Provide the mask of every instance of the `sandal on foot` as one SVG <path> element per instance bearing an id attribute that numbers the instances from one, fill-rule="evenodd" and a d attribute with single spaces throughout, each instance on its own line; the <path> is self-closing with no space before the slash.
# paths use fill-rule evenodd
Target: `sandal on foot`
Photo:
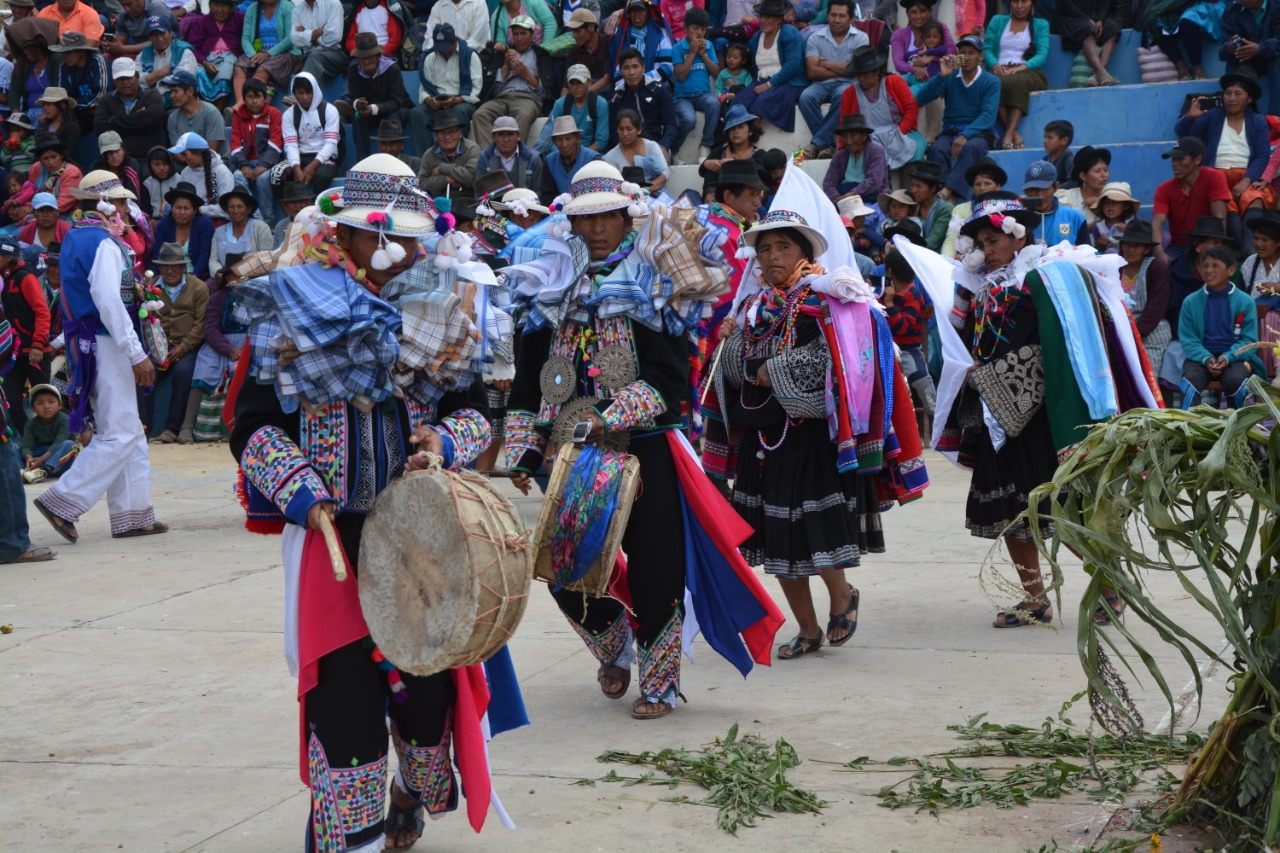
<path id="1" fill-rule="evenodd" d="M 632 718 L 640 720 L 650 720 L 665 717 L 675 710 L 676 702 L 660 702 L 652 703 L 642 695 L 634 701 L 632 711 Z M 644 706 L 648 706 L 657 709 L 643 714 L 640 710 Z M 684 699 L 683 694 L 678 693 L 679 698 Z"/>
<path id="2" fill-rule="evenodd" d="M 1112 624 L 1113 620 L 1122 619 L 1126 606 L 1125 602 L 1117 595 L 1104 596 L 1105 604 L 1100 604 L 1095 608 L 1094 619 L 1095 624 L 1104 626 Z"/>
<path id="3" fill-rule="evenodd" d="M 112 537 L 117 539 L 162 534 L 168 532 L 170 528 L 167 524 L 156 521 L 148 528 L 136 528 L 118 533 L 113 533 Z"/>
<path id="4" fill-rule="evenodd" d="M 52 525 L 56 532 L 69 542 L 73 544 L 78 541 L 78 533 L 73 523 L 58 516 L 36 499 L 33 504 L 37 510 Z"/>
<path id="5" fill-rule="evenodd" d="M 1032 602 L 1022 602 L 1011 609 L 999 611 L 996 618 L 993 622 L 993 626 L 997 628 L 1014 628 L 1034 624 L 1048 624 L 1052 619 L 1052 605 L 1048 602 L 1044 602 L 1038 607 L 1034 607 Z"/>
<path id="6" fill-rule="evenodd" d="M 177 434 L 172 430 L 166 429 L 158 436 L 152 439 L 150 443 L 167 444 L 177 443 L 178 439 Z"/>
<path id="7" fill-rule="evenodd" d="M 823 645 L 823 635 L 811 638 L 801 635 L 797 635 L 788 643 L 778 647 L 777 652 L 778 659 L 783 660 L 795 659 L 815 652 Z M 784 650 L 788 654 L 783 654 Z"/>
<path id="8" fill-rule="evenodd" d="M 606 698 L 613 700 L 619 699 L 626 695 L 631 681 L 631 669 L 612 665 L 602 665 L 598 668 L 597 679 L 602 692 Z M 606 678 L 612 678 L 621 682 L 621 687 L 615 692 L 611 692 L 605 689 L 603 681 Z"/>
<path id="9" fill-rule="evenodd" d="M 8 563 L 24 563 L 41 562 L 51 560 L 57 556 L 56 550 L 46 546 L 38 546 L 31 548 L 24 553 L 10 560 L 6 561 Z"/>
<path id="10" fill-rule="evenodd" d="M 399 806 L 395 801 L 394 796 L 389 796 L 389 808 L 384 824 L 384 837 L 403 831 L 416 832 L 418 837 L 408 844 L 400 847 L 393 847 L 388 840 L 384 849 L 388 851 L 406 851 L 413 847 L 422 836 L 425 824 L 422 807 L 416 803 L 407 808 Z"/>
<path id="11" fill-rule="evenodd" d="M 860 597 L 859 591 L 850 585 L 850 592 L 851 598 L 849 604 L 843 613 L 831 616 L 826 629 L 826 637 L 828 645 L 832 647 L 840 647 L 853 637 L 857 627 L 857 615 Z M 832 640 L 830 635 L 833 630 L 843 630 L 847 632 L 840 640 Z"/>

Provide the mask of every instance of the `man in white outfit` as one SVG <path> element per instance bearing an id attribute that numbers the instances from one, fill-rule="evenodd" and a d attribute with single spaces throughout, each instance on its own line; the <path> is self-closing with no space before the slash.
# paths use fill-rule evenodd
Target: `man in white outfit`
<path id="1" fill-rule="evenodd" d="M 99 207 L 114 210 L 109 199 L 128 193 L 114 173 L 98 170 L 86 174 L 72 194 L 80 200 L 82 217 L 63 240 L 61 259 L 64 332 L 71 376 L 69 394 L 76 402 L 70 418 L 73 433 L 83 429 L 91 408 L 96 433 L 71 469 L 32 503 L 62 537 L 73 543 L 79 539 L 75 524 L 105 493 L 113 538 L 165 533 L 169 527 L 155 519 L 150 495 L 148 447 L 138 412 L 134 386 L 154 386 L 155 368 L 139 339 L 131 253 L 114 233 Z"/>

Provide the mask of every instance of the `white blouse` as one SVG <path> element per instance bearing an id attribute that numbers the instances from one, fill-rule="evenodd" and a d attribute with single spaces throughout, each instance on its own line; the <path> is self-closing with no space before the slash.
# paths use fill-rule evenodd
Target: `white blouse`
<path id="1" fill-rule="evenodd" d="M 1031 26 L 1029 22 L 1027 26 L 1020 32 L 1013 32 L 1011 25 L 1007 25 L 1001 38 L 998 61 L 1001 65 L 1014 64 L 1022 64 L 1027 51 L 1031 45 Z"/>
<path id="2" fill-rule="evenodd" d="M 773 47 L 765 47 L 765 36 L 761 37 L 756 55 L 756 62 L 758 71 L 757 80 L 767 80 L 781 71 L 782 65 L 779 52 L 780 40 L 780 33 L 775 35 Z"/>
<path id="3" fill-rule="evenodd" d="M 1215 166 L 1220 169 L 1247 168 L 1250 154 L 1249 146 L 1243 127 L 1238 133 L 1232 129 L 1228 123 L 1224 122 L 1222 131 L 1219 141 Z"/>

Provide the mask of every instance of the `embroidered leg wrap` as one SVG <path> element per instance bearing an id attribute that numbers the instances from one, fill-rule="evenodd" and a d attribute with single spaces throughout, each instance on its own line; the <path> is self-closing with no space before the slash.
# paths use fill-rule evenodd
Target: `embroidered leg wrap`
<path id="1" fill-rule="evenodd" d="M 678 608 L 648 649 L 641 645 L 639 652 L 639 674 L 641 695 L 650 703 L 665 702 L 674 706 L 679 692 L 679 684 L 682 618 Z"/>
<path id="2" fill-rule="evenodd" d="M 381 825 L 383 821 L 386 790 L 387 756 L 383 756 L 372 763 L 353 767 L 331 768 L 319 739 L 312 733 L 308 743 L 308 759 L 312 806 L 309 849 L 321 853 L 337 853 L 348 849 L 347 837 Z"/>
<path id="3" fill-rule="evenodd" d="M 457 808 L 457 788 L 451 762 L 451 717 L 445 724 L 445 730 L 438 744 L 431 746 L 421 745 L 415 741 L 403 739 L 395 723 L 391 725 L 392 739 L 399 763 L 396 778 L 401 787 L 426 808 L 427 814 L 434 817 Z"/>
<path id="4" fill-rule="evenodd" d="M 156 520 L 153 507 L 147 507 L 146 509 L 125 511 L 111 514 L 110 519 L 111 532 L 114 534 L 121 533 L 136 529 L 145 528 L 155 524 Z"/>
<path id="5" fill-rule="evenodd" d="M 635 661 L 635 655 L 632 630 L 625 613 L 620 613 L 606 629 L 598 634 L 594 634 L 570 618 L 568 621 L 572 628 L 577 632 L 593 655 L 601 664 L 629 669 Z"/>

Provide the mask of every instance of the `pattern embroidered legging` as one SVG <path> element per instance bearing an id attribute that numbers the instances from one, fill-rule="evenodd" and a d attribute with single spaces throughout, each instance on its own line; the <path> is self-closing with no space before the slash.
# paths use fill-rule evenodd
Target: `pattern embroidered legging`
<path id="1" fill-rule="evenodd" d="M 679 654 L 685 579 L 684 524 L 675 465 L 666 437 L 661 433 L 633 438 L 628 451 L 640 461 L 640 483 L 622 542 L 628 565 L 627 575 L 637 627 L 634 635 L 640 651 L 640 686 L 642 694 L 652 701 L 674 701 L 679 688 Z M 559 607 L 601 663 L 628 668 L 633 659 L 631 647 L 632 634 L 624 607 L 613 598 L 592 598 L 564 589 L 551 592 Z"/>

